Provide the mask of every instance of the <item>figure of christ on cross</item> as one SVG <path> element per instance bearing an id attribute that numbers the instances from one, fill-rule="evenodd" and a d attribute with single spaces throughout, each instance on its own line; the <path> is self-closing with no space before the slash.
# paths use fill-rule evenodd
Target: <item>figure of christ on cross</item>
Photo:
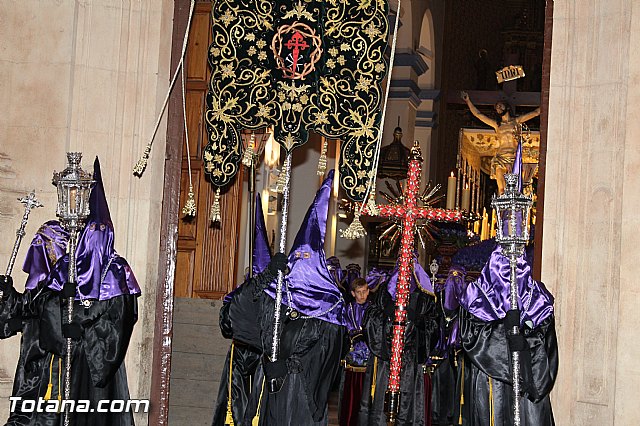
<path id="1" fill-rule="evenodd" d="M 419 198 L 418 194 L 422 164 L 422 156 L 417 140 L 411 150 L 406 187 L 404 193 L 405 204 L 378 205 L 376 215 L 370 213 L 366 207 L 363 211 L 363 215 L 397 218 L 402 221 L 402 232 L 399 262 L 399 271 L 396 292 L 396 300 L 391 349 L 390 370 L 387 391 L 385 399 L 385 408 L 389 422 L 394 423 L 398 411 L 400 392 L 400 376 L 404 343 L 404 336 L 407 317 L 407 307 L 410 290 L 413 262 L 414 240 L 417 219 L 425 219 L 443 222 L 459 222 L 462 218 L 460 211 L 428 207 L 422 207 L 418 205 Z"/>

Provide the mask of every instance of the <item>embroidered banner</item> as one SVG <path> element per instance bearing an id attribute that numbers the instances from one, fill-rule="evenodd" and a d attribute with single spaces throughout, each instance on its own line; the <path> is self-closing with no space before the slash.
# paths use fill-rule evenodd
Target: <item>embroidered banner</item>
<path id="1" fill-rule="evenodd" d="M 388 34 L 388 4 L 386 0 L 218 0 L 213 3 L 213 41 L 209 50 L 209 62 L 212 70 L 205 115 L 209 139 L 204 151 L 205 171 L 215 186 L 222 187 L 228 184 L 238 171 L 243 149 L 240 133 L 242 129 L 273 128 L 275 140 L 289 152 L 307 141 L 310 130 L 326 137 L 343 140 L 340 167 L 340 179 L 348 197 L 362 202 L 372 170 L 376 144 L 380 132 L 381 106 L 383 95 L 381 84 L 387 72 L 387 64 L 384 58 Z"/>

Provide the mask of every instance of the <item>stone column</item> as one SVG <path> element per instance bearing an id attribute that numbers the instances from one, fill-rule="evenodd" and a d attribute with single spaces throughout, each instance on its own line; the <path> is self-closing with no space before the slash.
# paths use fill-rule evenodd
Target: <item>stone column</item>
<path id="1" fill-rule="evenodd" d="M 170 0 L 63 0 L 54 1 L 22 0 L 0 2 L 2 48 L 0 52 L 0 90 L 3 94 L 4 112 L 0 116 L 0 265 L 3 269 L 21 216 L 21 207 L 15 198 L 35 188 L 38 197 L 46 206 L 33 212 L 14 275 L 18 290 L 23 286 L 25 276 L 20 269 L 29 241 L 41 222 L 55 218 L 56 193 L 51 183 L 52 172 L 65 168 L 65 151 L 81 151 L 84 155 L 83 167 L 90 170 L 96 154 L 100 157 L 106 191 L 116 232 L 116 250 L 130 262 L 144 293 L 139 300 L 139 317 L 126 360 L 132 398 L 148 398 L 150 388 L 153 329 L 163 174 L 166 125 L 158 132 L 149 164 L 142 179 L 133 177 L 131 170 L 149 139 L 168 86 L 173 4 Z M 11 378 L 17 361 L 19 336 L 0 346 L 0 376 Z M 4 394 L 0 400 L 0 411 L 7 412 L 9 403 Z M 139 415 L 136 424 L 147 424 L 146 415 Z"/>
<path id="2" fill-rule="evenodd" d="M 552 395 L 557 425 L 627 425 L 640 423 L 640 407 L 632 394 L 640 385 L 639 349 L 640 329 L 637 325 L 638 286 L 636 282 L 640 195 L 639 151 L 640 123 L 636 115 L 640 102 L 640 57 L 638 53 L 640 45 L 640 5 L 627 1 L 574 0 L 554 3 L 547 163 L 546 176 L 542 278 L 556 297 L 557 328 L 561 363 L 555 389 Z"/>

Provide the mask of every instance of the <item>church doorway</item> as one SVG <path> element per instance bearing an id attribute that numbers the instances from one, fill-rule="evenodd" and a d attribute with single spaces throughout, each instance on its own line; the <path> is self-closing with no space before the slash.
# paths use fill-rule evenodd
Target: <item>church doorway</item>
<path id="1" fill-rule="evenodd" d="M 427 153 L 426 179 L 445 184 L 450 171 L 459 169 L 459 129 L 483 126 L 471 114 L 460 96 L 460 91 L 467 91 L 480 110 L 490 115 L 496 100 L 507 100 L 521 115 L 541 105 L 541 116 L 531 125 L 540 131 L 537 188 L 538 206 L 535 239 L 536 261 L 534 268 L 539 278 L 543 211 L 546 128 L 549 80 L 552 3 L 530 0 L 511 0 L 500 3 L 485 1 L 471 11 L 454 2 L 409 0 L 400 12 L 403 35 L 391 87 L 390 113 L 384 131 L 392 133 L 400 118 L 408 140 L 421 139 L 423 151 Z M 154 360 L 151 397 L 154 402 L 149 424 L 170 424 L 179 421 L 179 410 L 199 411 L 202 419 L 212 414 L 204 403 L 196 407 L 171 399 L 187 386 L 212 403 L 217 393 L 218 373 L 205 359 L 220 363 L 226 352 L 226 343 L 211 337 L 217 332 L 217 316 L 222 296 L 235 287 L 246 265 L 245 223 L 247 218 L 246 175 L 241 172 L 221 199 L 222 225 L 210 226 L 209 213 L 215 194 L 203 173 L 202 153 L 208 139 L 203 114 L 210 70 L 206 59 L 211 37 L 211 1 L 198 1 L 191 28 L 186 63 L 186 104 L 193 191 L 197 207 L 197 217 L 188 220 L 181 213 L 189 192 L 187 153 L 184 147 L 181 95 L 178 81 L 169 108 L 160 268 L 157 297 L 157 321 L 154 339 Z M 182 37 L 188 21 L 189 0 L 175 1 L 172 55 L 172 70 L 176 65 L 181 49 Z M 494 72 L 504 65 L 524 65 L 529 79 L 501 85 L 495 83 Z M 175 343 L 187 336 L 207 343 L 196 346 L 188 341 Z M 335 251 L 352 251 L 353 247 L 344 248 L 336 240 Z M 185 356 L 184 361 L 188 366 L 178 364 L 178 356 Z M 333 213 L 338 224 L 338 207 L 336 203 Z M 177 323 L 176 314 L 187 314 Z M 488 32 L 482 25 L 495 28 Z M 364 253 L 367 247 L 357 248 Z M 335 152 L 335 144 L 328 149 Z"/>

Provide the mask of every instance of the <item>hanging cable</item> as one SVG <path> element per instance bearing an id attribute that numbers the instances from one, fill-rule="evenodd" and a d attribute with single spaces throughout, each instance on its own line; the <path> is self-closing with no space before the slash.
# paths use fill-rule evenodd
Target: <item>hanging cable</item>
<path id="1" fill-rule="evenodd" d="M 197 211 L 192 182 L 192 175 L 190 151 L 188 132 L 187 122 L 186 99 L 186 82 L 184 61 L 183 59 L 181 64 L 182 86 L 182 99 L 183 117 L 185 137 L 189 183 L 189 189 L 186 203 L 181 212 L 186 216 L 195 217 Z"/>
<path id="2" fill-rule="evenodd" d="M 185 56 L 192 19 L 195 8 L 195 0 L 191 0 L 189 16 L 183 42 L 181 56 L 170 84 L 162 107 L 155 124 L 150 140 L 146 146 L 142 156 L 133 168 L 133 174 L 136 176 L 141 177 L 146 168 L 154 140 L 158 130 L 162 118 L 167 107 L 170 95 L 177 79 L 178 73 L 183 65 Z"/>

